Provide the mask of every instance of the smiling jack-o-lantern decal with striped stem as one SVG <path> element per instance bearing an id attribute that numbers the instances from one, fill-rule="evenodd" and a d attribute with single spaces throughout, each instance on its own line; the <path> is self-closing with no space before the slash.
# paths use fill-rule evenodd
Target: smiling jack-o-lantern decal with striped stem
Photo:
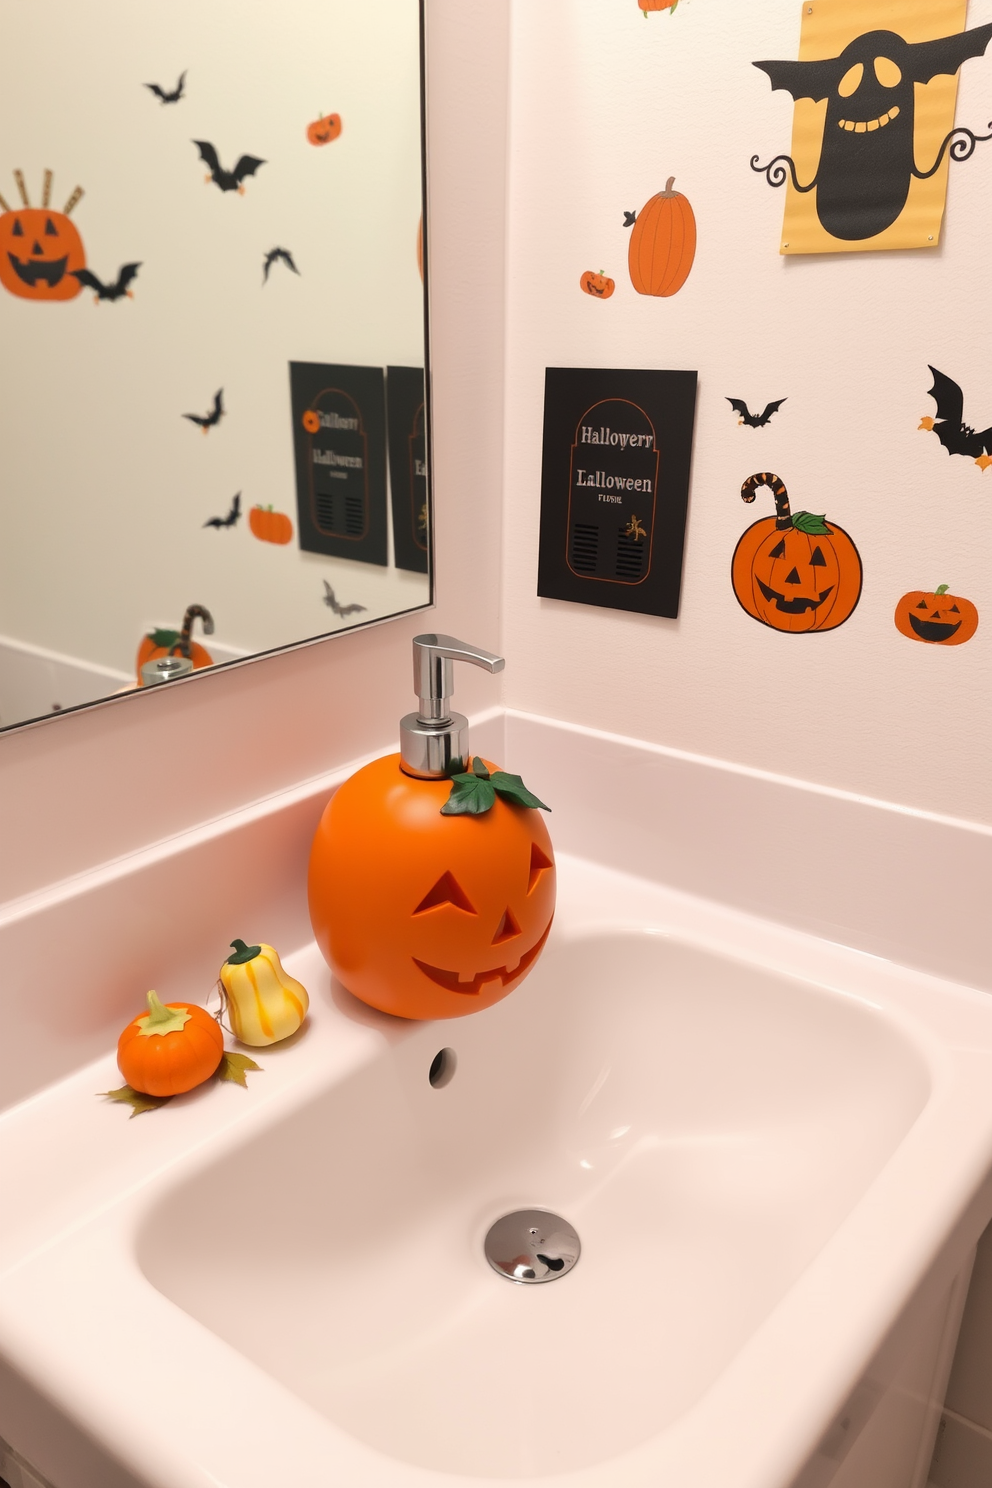
<path id="1" fill-rule="evenodd" d="M 70 220 L 70 214 L 82 196 L 83 190 L 77 186 L 61 212 L 52 210 L 49 205 L 52 185 L 52 171 L 45 170 L 41 207 L 31 207 L 23 174 L 19 169 L 14 175 L 23 206 L 13 210 L 0 195 L 0 284 L 16 297 L 37 301 L 65 301 L 75 298 L 83 288 L 75 272 L 86 268 L 85 250 L 77 228 Z"/>
<path id="2" fill-rule="evenodd" d="M 735 595 L 746 612 L 761 623 L 788 634 L 833 630 L 850 618 L 860 598 L 862 583 L 861 557 L 850 536 L 836 524 L 810 512 L 791 512 L 787 489 L 778 476 L 767 472 L 749 476 L 740 493 L 745 503 L 753 503 L 757 490 L 767 485 L 775 500 L 776 514 L 752 524 L 740 538 L 732 559 L 732 581 Z"/>

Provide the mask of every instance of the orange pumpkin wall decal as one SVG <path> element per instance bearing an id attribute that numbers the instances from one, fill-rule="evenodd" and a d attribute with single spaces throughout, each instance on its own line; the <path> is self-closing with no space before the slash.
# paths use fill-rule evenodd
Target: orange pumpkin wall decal
<path id="1" fill-rule="evenodd" d="M 342 123 L 341 116 L 335 112 L 318 118 L 307 126 L 306 135 L 308 141 L 315 146 L 322 146 L 338 138 L 342 131 Z"/>
<path id="2" fill-rule="evenodd" d="M 759 622 L 786 633 L 809 633 L 835 629 L 851 616 L 860 598 L 862 583 L 861 557 L 850 536 L 836 524 L 809 512 L 792 513 L 786 488 L 779 476 L 765 472 L 747 478 L 740 494 L 746 503 L 754 502 L 757 489 L 767 485 L 775 498 L 776 515 L 753 523 L 740 538 L 732 559 L 732 582 L 735 595 L 746 612 Z"/>
<path id="3" fill-rule="evenodd" d="M 615 289 L 615 281 L 604 275 L 602 270 L 597 274 L 590 270 L 584 272 L 580 278 L 580 288 L 586 293 L 595 298 L 604 299 L 611 297 Z"/>
<path id="4" fill-rule="evenodd" d="M 940 585 L 934 592 L 912 591 L 902 596 L 896 607 L 894 618 L 897 630 L 909 639 L 926 643 L 950 646 L 962 644 L 971 639 L 978 627 L 979 617 L 976 606 L 969 600 L 950 594 L 947 585 Z"/>
<path id="5" fill-rule="evenodd" d="M 62 212 L 51 210 L 49 204 L 53 172 L 45 170 L 41 207 L 31 208 L 22 172 L 18 170 L 14 174 L 23 206 L 13 210 L 0 195 L 0 283 L 13 295 L 35 301 L 65 301 L 75 298 L 83 287 L 73 273 L 86 267 L 85 250 L 80 236 L 69 215 L 84 193 L 80 187 L 75 189 Z"/>
<path id="6" fill-rule="evenodd" d="M 552 844 L 540 812 L 499 799 L 482 815 L 441 815 L 452 789 L 452 780 L 417 780 L 402 772 L 398 753 L 375 761 L 352 776 L 329 801 L 314 839 L 309 866 L 309 907 L 316 941 L 335 975 L 354 996 L 385 1012 L 412 1019 L 459 1017 L 486 1008 L 509 994 L 531 970 L 544 947 L 554 913 L 556 877 Z"/>
<path id="7" fill-rule="evenodd" d="M 648 16 L 649 12 L 654 12 L 668 10 L 673 13 L 677 7 L 679 0 L 637 0 L 639 8 L 643 11 L 645 18 Z"/>
<path id="8" fill-rule="evenodd" d="M 628 250 L 628 264 L 632 286 L 641 294 L 669 298 L 679 291 L 685 283 L 693 266 L 697 238 L 695 217 L 690 203 L 684 195 L 674 190 L 674 177 L 670 177 L 664 191 L 651 198 L 635 218 Z"/>
<path id="9" fill-rule="evenodd" d="M 259 540 L 279 545 L 289 544 L 293 535 L 293 522 L 287 514 L 275 511 L 271 506 L 267 507 L 257 505 L 249 512 L 249 524 L 251 532 Z"/>

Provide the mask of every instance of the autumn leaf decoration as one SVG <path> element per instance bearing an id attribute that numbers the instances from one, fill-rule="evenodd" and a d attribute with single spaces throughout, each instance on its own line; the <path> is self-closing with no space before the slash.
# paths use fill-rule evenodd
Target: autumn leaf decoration
<path id="1" fill-rule="evenodd" d="M 441 808 L 441 814 L 450 815 L 466 814 L 479 815 L 489 812 L 498 797 L 514 805 L 551 811 L 549 807 L 527 789 L 520 776 L 502 771 L 489 772 L 481 758 L 476 756 L 472 762 L 471 771 L 453 776 L 451 792 L 447 801 Z"/>
<path id="2" fill-rule="evenodd" d="M 247 1055 L 225 1051 L 220 1063 L 211 1080 L 232 1082 L 247 1088 L 247 1072 L 260 1072 L 262 1067 Z M 126 1084 L 120 1088 L 99 1093 L 110 1100 L 131 1106 L 131 1118 L 169 1103 L 173 1096 L 153 1096 L 135 1090 Z"/>

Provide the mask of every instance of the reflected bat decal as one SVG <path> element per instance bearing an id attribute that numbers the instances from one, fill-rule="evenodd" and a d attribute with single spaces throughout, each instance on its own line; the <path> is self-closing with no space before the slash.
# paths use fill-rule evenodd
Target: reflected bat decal
<path id="1" fill-rule="evenodd" d="M 181 74 L 174 90 L 166 91 L 159 85 L 155 83 L 147 83 L 143 85 L 156 96 L 163 105 L 174 104 L 185 96 L 185 79 L 188 73 L 184 70 Z"/>
<path id="2" fill-rule="evenodd" d="M 129 287 L 141 266 L 140 261 L 123 265 L 115 281 L 105 284 L 88 269 L 68 270 L 82 285 L 95 291 L 95 303 L 105 300 L 113 302 L 124 297 L 133 298 L 133 294 Z"/>
<path id="3" fill-rule="evenodd" d="M 209 168 L 210 173 L 205 179 L 207 183 L 214 182 L 222 192 L 236 191 L 243 196 L 245 188 L 242 184 L 244 179 L 255 174 L 266 161 L 249 155 L 242 155 L 232 171 L 223 168 L 220 164 L 215 147 L 208 141 L 194 140 L 201 158 Z"/>
<path id="4" fill-rule="evenodd" d="M 239 491 L 234 497 L 229 511 L 226 517 L 213 517 L 203 524 L 205 528 L 213 528 L 217 529 L 230 528 L 236 525 L 241 515 L 241 494 Z"/>

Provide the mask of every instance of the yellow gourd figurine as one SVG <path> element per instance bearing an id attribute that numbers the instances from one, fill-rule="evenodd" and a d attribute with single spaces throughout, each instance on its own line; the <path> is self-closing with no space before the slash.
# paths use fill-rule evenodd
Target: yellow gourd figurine
<path id="1" fill-rule="evenodd" d="M 251 1046 L 265 1046 L 289 1037 L 302 1025 L 309 1007 L 309 996 L 301 983 L 286 974 L 273 947 L 265 943 L 249 946 L 239 938 L 231 942 L 234 953 L 223 963 L 219 975 L 225 994 L 232 1030 L 241 1042 Z"/>

